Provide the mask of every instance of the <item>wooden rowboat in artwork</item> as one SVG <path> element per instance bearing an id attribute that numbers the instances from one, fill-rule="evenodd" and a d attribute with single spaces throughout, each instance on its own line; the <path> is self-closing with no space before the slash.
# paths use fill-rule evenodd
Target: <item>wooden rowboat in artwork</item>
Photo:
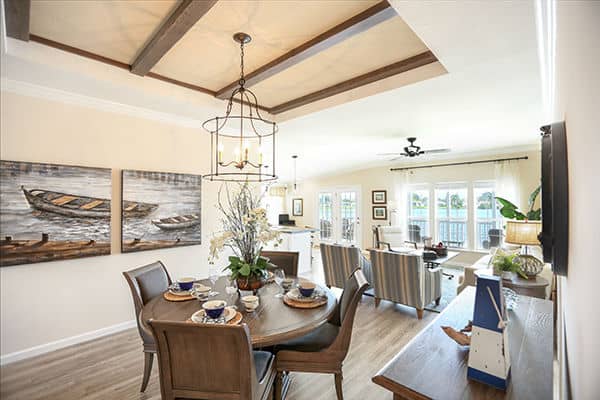
<path id="1" fill-rule="evenodd" d="M 24 186 L 20 186 L 30 206 L 38 210 L 53 213 L 70 217 L 95 218 L 110 218 L 111 202 L 109 199 L 103 199 L 71 194 L 62 193 L 48 190 L 35 189 L 27 190 Z M 149 214 L 158 208 L 157 204 L 128 201 L 123 201 L 123 213 L 125 217 L 141 217 Z"/>
<path id="2" fill-rule="evenodd" d="M 154 225 L 164 230 L 175 230 L 189 228 L 200 224 L 201 219 L 198 215 L 194 214 L 186 215 L 177 216 L 155 220 L 151 221 Z"/>

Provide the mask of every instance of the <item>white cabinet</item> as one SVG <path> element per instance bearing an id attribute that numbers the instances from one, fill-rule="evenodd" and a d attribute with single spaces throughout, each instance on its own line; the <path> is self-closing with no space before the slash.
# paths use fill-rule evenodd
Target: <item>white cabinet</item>
<path id="1" fill-rule="evenodd" d="M 311 230 L 291 227 L 279 228 L 281 242 L 276 248 L 273 243 L 266 246 L 265 250 L 282 251 L 292 251 L 299 252 L 298 275 L 306 274 L 311 272 L 311 259 L 312 255 L 311 242 Z"/>

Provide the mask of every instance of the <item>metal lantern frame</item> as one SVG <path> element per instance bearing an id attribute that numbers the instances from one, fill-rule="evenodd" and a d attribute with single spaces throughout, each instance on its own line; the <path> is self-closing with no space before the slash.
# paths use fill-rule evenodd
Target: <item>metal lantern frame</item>
<path id="1" fill-rule="evenodd" d="M 233 39 L 240 44 L 240 53 L 241 57 L 239 86 L 233 90 L 228 100 L 225 115 L 215 117 L 205 121 L 202 126 L 211 136 L 211 166 L 210 173 L 202 176 L 206 179 L 212 181 L 252 182 L 268 182 L 278 179 L 275 167 L 275 140 L 278 127 L 276 123 L 263 118 L 260 112 L 256 95 L 250 90 L 245 88 L 244 65 L 244 45 L 251 41 L 251 36 L 241 32 L 234 35 Z M 244 157 L 244 145 L 250 143 L 258 143 L 258 148 L 261 148 L 270 137 L 272 158 L 271 172 L 265 171 L 269 166 L 262 164 L 262 150 L 258 163 L 248 160 L 247 153 Z M 240 160 L 223 161 L 220 146 L 224 138 L 239 140 Z M 223 132 L 228 123 L 235 124 L 239 123 L 239 131 L 234 134 Z M 239 114 L 231 113 L 234 109 L 234 102 L 239 104 Z M 236 168 L 240 171 L 223 170 L 231 166 Z M 264 125 L 264 133 L 258 128 L 259 124 Z M 244 130 L 245 124 L 248 129 Z"/>

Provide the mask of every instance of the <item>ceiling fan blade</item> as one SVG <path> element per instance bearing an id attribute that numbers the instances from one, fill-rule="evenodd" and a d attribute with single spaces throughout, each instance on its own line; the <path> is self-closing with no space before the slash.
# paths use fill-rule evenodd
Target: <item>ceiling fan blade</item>
<path id="1" fill-rule="evenodd" d="M 447 148 L 445 149 L 440 149 L 424 150 L 423 153 L 425 154 L 429 154 L 444 153 L 449 152 L 452 150 Z"/>
<path id="2" fill-rule="evenodd" d="M 408 156 L 408 154 L 403 153 L 399 153 L 399 156 L 389 160 L 391 162 L 396 161 Z"/>
<path id="3" fill-rule="evenodd" d="M 403 153 L 394 152 L 396 153 L 381 153 L 375 154 L 378 156 L 387 156 L 400 155 Z"/>

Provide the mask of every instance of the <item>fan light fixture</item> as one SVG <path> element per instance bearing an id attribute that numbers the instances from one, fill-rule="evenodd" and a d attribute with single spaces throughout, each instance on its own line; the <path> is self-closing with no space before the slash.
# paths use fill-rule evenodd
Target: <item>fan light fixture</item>
<path id="1" fill-rule="evenodd" d="M 240 44 L 240 78 L 238 82 L 238 87 L 234 89 L 228 100 L 225 116 L 215 117 L 204 122 L 202 126 L 211 136 L 211 165 L 210 174 L 203 175 L 203 178 L 213 181 L 258 182 L 274 181 L 278 178 L 275 171 L 275 136 L 278 130 L 277 124 L 262 117 L 259 110 L 257 98 L 253 92 L 245 87 L 244 64 L 244 46 L 251 41 L 250 35 L 240 32 L 233 35 L 233 40 Z"/>

